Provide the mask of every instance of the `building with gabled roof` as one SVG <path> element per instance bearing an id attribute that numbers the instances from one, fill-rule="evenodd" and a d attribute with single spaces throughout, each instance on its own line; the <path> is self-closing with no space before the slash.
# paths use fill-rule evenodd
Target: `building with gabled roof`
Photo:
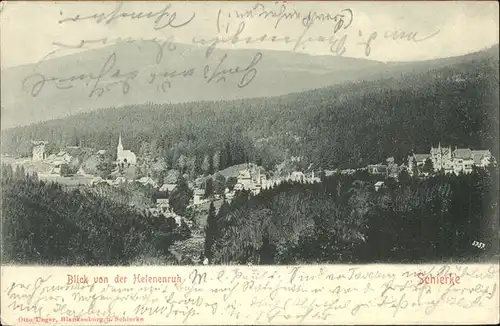
<path id="1" fill-rule="evenodd" d="M 430 158 L 433 164 L 434 171 L 443 171 L 446 173 L 471 173 L 473 166 L 481 167 L 485 167 L 494 162 L 494 160 L 489 150 L 472 150 L 469 148 L 459 148 L 451 149 L 451 146 L 447 147 L 442 147 L 440 143 L 437 148 L 431 147 L 430 154 L 413 154 L 408 157 L 408 164 L 410 172 L 412 172 L 414 161 L 416 161 L 418 167 L 423 166 L 428 158 Z"/>
<path id="2" fill-rule="evenodd" d="M 137 162 L 135 153 L 129 150 L 124 150 L 122 142 L 122 138 L 120 133 L 119 138 L 119 140 L 117 148 L 117 163 L 120 165 L 135 165 Z"/>

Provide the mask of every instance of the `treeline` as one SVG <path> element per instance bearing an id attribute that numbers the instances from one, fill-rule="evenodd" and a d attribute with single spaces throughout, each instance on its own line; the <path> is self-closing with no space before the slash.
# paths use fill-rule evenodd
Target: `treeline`
<path id="1" fill-rule="evenodd" d="M 46 264 L 69 265 L 127 265 L 137 261 L 155 260 L 167 264 L 175 264 L 176 260 L 167 249 L 176 241 L 190 238 L 191 232 L 185 223 L 178 226 L 173 218 L 156 217 L 150 214 L 142 213 L 107 196 L 101 196 L 97 193 L 81 189 L 70 191 L 63 189 L 60 184 L 39 181 L 36 174 L 26 174 L 22 167 L 13 170 L 10 166 L 2 165 L 2 264 Z"/>
<path id="2" fill-rule="evenodd" d="M 285 183 L 273 189 L 261 192 L 259 196 L 249 197 L 243 192 L 230 204 L 224 204 L 217 215 L 210 209 L 206 230 L 205 256 L 216 264 L 239 263 L 272 264 L 321 263 L 371 263 L 378 262 L 411 263 L 444 261 L 467 262 L 487 260 L 499 254 L 499 237 L 498 200 L 499 196 L 498 171 L 494 169 L 476 169 L 470 175 L 436 175 L 427 179 L 411 178 L 406 174 L 401 184 L 387 178 L 383 189 L 375 191 L 373 184 L 378 178 L 363 174 L 352 176 L 336 175 L 324 178 L 323 183 L 312 185 Z M 487 245 L 483 250 L 471 245 L 473 241 L 483 242 Z"/>
<path id="3" fill-rule="evenodd" d="M 149 161 L 161 160 L 170 168 L 176 168 L 192 174 L 208 174 L 232 165 L 251 161 L 270 169 L 290 156 L 302 156 L 305 167 L 312 162 L 319 168 L 354 167 L 382 161 L 389 156 L 394 156 L 398 163 L 412 151 L 425 153 L 440 141 L 442 145 L 489 149 L 498 158 L 498 58 L 485 54 L 460 63 L 454 63 L 447 67 L 370 82 L 359 82 L 278 97 L 213 102 L 201 102 L 174 104 L 148 104 L 107 109 L 4 131 L 2 137 L 3 152 L 18 155 L 29 155 L 31 139 L 47 140 L 54 151 L 67 145 L 78 145 L 115 152 L 119 132 L 122 133 L 124 146 L 138 154 L 138 159 Z"/>

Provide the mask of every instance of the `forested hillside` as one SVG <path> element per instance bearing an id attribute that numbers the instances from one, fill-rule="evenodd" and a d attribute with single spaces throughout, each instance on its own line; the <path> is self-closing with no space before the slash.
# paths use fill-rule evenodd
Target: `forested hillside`
<path id="1" fill-rule="evenodd" d="M 137 153 L 139 158 L 149 156 L 166 159 L 173 166 L 182 156 L 193 159 L 198 167 L 206 155 L 220 154 L 220 169 L 251 160 L 270 168 L 291 155 L 304 157 L 304 164 L 313 163 L 319 168 L 350 167 L 379 162 L 391 155 L 399 162 L 412 150 L 426 152 L 440 141 L 442 145 L 489 149 L 498 158 L 498 58 L 495 51 L 486 51 L 458 62 L 454 60 L 447 67 L 405 74 L 376 81 L 363 81 L 277 97 L 223 101 L 213 101 L 176 104 L 148 104 L 105 109 L 95 112 L 2 131 L 2 152 L 18 155 L 27 155 L 31 139 L 48 140 L 54 148 L 77 144 L 95 149 L 116 149 L 118 135 L 121 131 L 125 147 Z"/>
<path id="2" fill-rule="evenodd" d="M 322 178 L 322 183 L 309 185 L 294 183 L 284 183 L 250 198 L 244 190 L 228 204 L 224 202 L 216 215 L 213 203 L 208 213 L 204 256 L 209 258 L 211 264 L 247 263 L 268 264 L 411 262 L 473 262 L 497 259 L 499 251 L 498 214 L 499 183 L 497 169 L 474 169 L 472 174 L 449 175 L 439 174 L 427 179 L 410 178 L 408 174 L 400 176 L 398 181 L 357 171 L 353 176 L 337 175 Z M 144 215 L 126 205 L 94 193 L 85 188 L 69 191 L 63 190 L 59 184 L 38 181 L 36 175 L 26 175 L 21 168 L 14 171 L 5 165 L 2 169 L 2 246 L 3 262 L 13 264 L 102 265 L 124 265 L 152 261 L 162 265 L 177 264 L 169 249 L 175 241 L 189 238 L 192 234 L 185 224 L 178 227 L 171 219 Z M 381 178 L 386 182 L 387 187 L 380 191 L 373 190 L 373 182 Z M 485 249 L 480 249 L 470 245 L 474 241 L 485 243 Z M 204 252 L 194 252 L 196 257 Z"/>
<path id="3" fill-rule="evenodd" d="M 191 235 L 190 231 L 182 226 L 178 228 L 173 220 L 143 214 L 127 205 L 96 193 L 95 189 L 76 189 L 68 192 L 60 184 L 39 181 L 36 174 L 26 174 L 22 167 L 14 170 L 9 166 L 3 164 L 1 189 L 2 197 L 2 263 L 9 264 L 46 264 L 69 265 L 127 265 L 138 262 L 156 260 L 163 264 L 173 264 L 177 262 L 168 250 L 173 241 L 185 239 Z"/>
<path id="4" fill-rule="evenodd" d="M 253 197 L 241 196 L 220 210 L 217 216 L 208 217 L 206 256 L 216 263 L 225 264 L 230 263 L 289 264 L 306 263 L 372 263 L 377 262 L 412 263 L 452 261 L 456 262 L 489 260 L 498 256 L 499 243 L 498 224 L 498 172 L 495 168 L 487 170 L 477 169 L 472 174 L 455 176 L 438 175 L 422 180 L 417 178 L 401 177 L 399 183 L 386 179 L 387 188 L 382 191 L 375 191 L 372 186 L 375 177 L 359 172 L 352 176 L 336 175 L 324 178 L 322 183 L 314 185 L 284 184 Z M 481 238 L 487 249 L 483 250 L 470 245 Z"/>

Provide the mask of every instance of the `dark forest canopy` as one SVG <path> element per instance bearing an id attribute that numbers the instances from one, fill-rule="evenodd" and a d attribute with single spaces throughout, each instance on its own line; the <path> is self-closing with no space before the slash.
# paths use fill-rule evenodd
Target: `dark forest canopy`
<path id="1" fill-rule="evenodd" d="M 2 136 L 2 152 L 15 155 L 28 155 L 30 140 L 47 140 L 58 149 L 72 144 L 91 148 L 115 150 L 120 131 L 126 148 L 138 153 L 139 160 L 146 152 L 158 158 L 166 158 L 171 165 L 182 155 L 194 157 L 201 162 L 206 155 L 221 154 L 220 169 L 231 165 L 251 161 L 270 167 L 291 156 L 302 156 L 307 163 L 312 162 L 320 168 L 354 167 L 383 161 L 387 156 L 394 156 L 399 163 L 411 151 L 428 153 L 431 145 L 438 144 L 489 150 L 498 158 L 498 58 L 486 53 L 451 63 L 447 67 L 416 72 L 376 81 L 361 81 L 277 97 L 223 101 L 213 101 L 172 104 L 151 104 L 111 108 L 3 131 Z"/>

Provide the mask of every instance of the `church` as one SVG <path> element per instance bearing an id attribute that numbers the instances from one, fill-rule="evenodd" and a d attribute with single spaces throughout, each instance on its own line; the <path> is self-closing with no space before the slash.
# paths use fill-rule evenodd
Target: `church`
<path id="1" fill-rule="evenodd" d="M 117 158 L 116 162 L 120 165 L 125 166 L 135 165 L 136 163 L 136 156 L 132 151 L 123 149 L 121 134 L 120 133 L 117 149 Z"/>

